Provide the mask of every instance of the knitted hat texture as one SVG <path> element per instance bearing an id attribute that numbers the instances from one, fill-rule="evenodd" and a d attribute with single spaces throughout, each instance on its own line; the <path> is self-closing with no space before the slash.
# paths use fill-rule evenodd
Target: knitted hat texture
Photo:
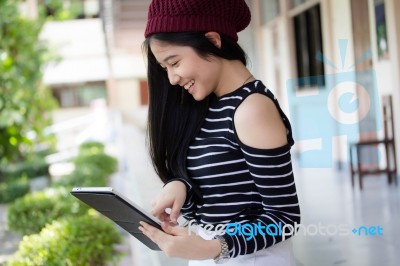
<path id="1" fill-rule="evenodd" d="M 146 29 L 144 34 L 146 38 L 155 33 L 176 32 L 198 32 L 215 31 L 227 35 L 237 42 L 238 38 L 237 33 L 243 30 L 250 24 L 251 17 L 250 11 L 244 0 L 152 0 L 148 12 L 148 17 Z"/>

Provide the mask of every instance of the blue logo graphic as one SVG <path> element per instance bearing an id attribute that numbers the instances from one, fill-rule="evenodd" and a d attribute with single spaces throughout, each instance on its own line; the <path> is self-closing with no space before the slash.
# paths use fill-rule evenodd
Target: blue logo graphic
<path id="1" fill-rule="evenodd" d="M 333 235 L 346 236 L 351 235 L 351 233 L 356 236 L 383 236 L 383 230 L 384 228 L 379 225 L 355 227 L 351 231 L 347 224 L 332 225 L 334 224 L 324 225 L 320 223 L 304 225 L 295 223 L 294 225 L 278 223 L 279 224 L 272 224 L 264 225 L 260 222 L 251 224 L 241 224 L 236 222 L 228 224 L 225 228 L 225 233 L 230 236 L 239 236 L 243 235 L 247 241 L 252 240 L 256 235 L 267 236 L 265 235 L 274 236 L 282 236 L 283 240 L 295 234 L 306 236 L 313 236 L 317 235 L 326 236 L 335 236 Z M 221 235 L 221 231 L 217 233 Z"/>
<path id="2" fill-rule="evenodd" d="M 282 236 L 284 240 L 286 236 L 290 236 L 294 233 L 294 229 L 292 225 L 283 225 L 280 221 L 277 226 L 274 224 L 264 225 L 259 222 L 256 224 L 242 224 L 235 222 L 236 223 L 231 223 L 227 225 L 225 229 L 225 233 L 231 236 L 238 235 L 240 236 L 243 235 L 247 238 L 244 238 L 248 241 L 258 235 L 262 235 L 263 236 L 267 235 L 274 236 Z"/>
<path id="3" fill-rule="evenodd" d="M 358 229 L 356 228 L 353 229 L 352 232 L 355 235 L 362 236 L 360 235 L 369 236 L 383 236 L 383 228 L 379 225 L 375 226 L 369 226 L 371 227 L 364 226 L 360 226 Z"/>
<path id="4" fill-rule="evenodd" d="M 340 69 L 321 53 L 316 55 L 316 60 L 322 61 L 324 65 L 334 70 L 332 74 L 327 74 L 320 76 L 306 77 L 287 80 L 288 103 L 294 138 L 297 144 L 299 159 L 299 168 L 332 168 L 337 157 L 334 153 L 334 141 L 339 139 L 347 144 L 357 141 L 361 133 L 371 133 L 375 134 L 382 128 L 380 110 L 375 71 L 371 69 L 360 71 L 354 71 L 355 66 L 371 58 L 371 52 L 367 51 L 351 66 L 345 68 L 345 62 L 348 40 L 339 40 L 339 49 L 342 63 Z M 308 84 L 310 80 L 322 81 L 321 85 L 305 89 L 298 89 L 300 84 Z M 349 147 L 343 147 L 342 153 L 347 153 Z"/>

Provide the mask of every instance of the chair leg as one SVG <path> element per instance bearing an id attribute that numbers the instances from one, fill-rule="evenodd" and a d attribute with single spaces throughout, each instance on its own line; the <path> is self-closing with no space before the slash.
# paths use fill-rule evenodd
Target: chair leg
<path id="1" fill-rule="evenodd" d="M 384 147 L 385 147 L 386 165 L 386 171 L 388 182 L 389 186 L 390 185 L 392 181 L 391 174 L 391 162 L 390 164 L 391 157 L 390 159 L 389 143 L 387 142 L 385 142 Z"/>
<path id="2" fill-rule="evenodd" d="M 353 164 L 353 151 L 352 153 L 353 146 L 351 145 L 349 149 L 350 163 L 351 179 L 351 184 L 353 188 L 354 186 L 354 173 L 355 175 Z"/>
<path id="3" fill-rule="evenodd" d="M 356 146 L 357 160 L 358 169 L 359 177 L 359 185 L 361 191 L 362 189 L 362 180 L 363 176 L 361 160 L 360 153 L 360 146 Z"/>
<path id="4" fill-rule="evenodd" d="M 392 145 L 393 157 L 394 161 L 393 159 L 394 170 L 394 174 L 393 176 L 395 185 L 397 186 L 398 182 L 397 177 L 397 163 L 396 150 L 395 143 L 393 140 Z"/>

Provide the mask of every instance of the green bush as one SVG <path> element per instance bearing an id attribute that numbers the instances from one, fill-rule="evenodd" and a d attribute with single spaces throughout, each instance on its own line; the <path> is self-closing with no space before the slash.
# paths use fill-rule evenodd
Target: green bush
<path id="1" fill-rule="evenodd" d="M 37 177 L 42 176 L 48 176 L 49 174 L 49 170 L 48 172 L 49 167 L 48 163 L 43 159 L 45 158 L 36 157 L 32 157 L 31 159 L 23 161 L 18 163 L 14 163 L 9 165 L 2 170 L 3 174 L 7 180 L 7 178 L 12 178 L 19 177 L 23 175 L 25 175 L 29 178 Z"/>
<path id="2" fill-rule="evenodd" d="M 89 141 L 91 142 L 86 142 L 80 145 L 79 152 L 78 156 L 73 160 L 75 167 L 79 173 L 84 174 L 88 173 L 89 175 L 92 170 L 98 169 L 99 171 L 93 173 L 97 175 L 102 173 L 106 178 L 117 170 L 117 160 L 113 157 L 105 153 L 104 144 L 94 141 Z"/>
<path id="3" fill-rule="evenodd" d="M 52 187 L 63 187 L 70 188 L 74 187 L 97 186 L 107 186 L 107 176 L 103 173 L 101 169 L 94 167 L 90 165 L 85 165 L 85 166 L 77 168 L 70 174 L 62 177 L 58 180 L 52 183 Z"/>
<path id="4" fill-rule="evenodd" d="M 20 198 L 9 204 L 7 215 L 7 219 L 9 228 L 24 235 L 29 234 L 37 233 L 48 223 L 58 218 L 71 216 L 76 217 L 82 215 L 87 211 L 88 207 L 73 198 L 65 188 L 60 188 L 56 189 L 47 189 L 46 190 L 25 195 L 24 197 Z"/>
<path id="5" fill-rule="evenodd" d="M 103 266 L 110 262 L 116 263 L 119 256 L 114 253 L 114 244 L 120 242 L 120 234 L 112 223 L 96 214 L 92 213 L 76 218 L 61 219 L 47 225 L 40 233 L 24 237 L 19 246 L 18 250 L 12 259 L 8 261 L 8 266 L 37 266 L 41 265 L 52 266 L 64 265 L 77 266 Z"/>
<path id="6" fill-rule="evenodd" d="M 63 177 L 51 185 L 54 187 L 58 187 L 63 186 L 69 188 L 81 186 L 106 186 L 108 182 L 108 177 L 117 170 L 117 160 L 113 157 L 106 154 L 104 150 L 104 146 L 101 142 L 90 141 L 82 144 L 79 148 L 79 154 L 73 161 L 76 169 L 71 174 Z"/>
<path id="7" fill-rule="evenodd" d="M 96 141 L 89 141 L 82 143 L 79 148 L 79 154 L 83 154 L 87 153 L 92 154 L 104 153 L 104 148 L 105 148 L 103 143 Z"/>
<path id="8" fill-rule="evenodd" d="M 20 7 L 23 1 L 19 0 L 0 0 L 0 7 L 0 100 L 0 162 L 11 163 L 23 160 L 40 145 L 52 143 L 55 136 L 48 137 L 45 128 L 52 124 L 52 111 L 57 107 L 57 103 L 50 90 L 44 85 L 43 76 L 45 66 L 56 58 L 50 50 L 48 45 L 40 36 L 44 21 L 21 16 Z M 28 137 L 28 131 L 31 136 L 36 136 L 33 138 Z"/>
<path id="9" fill-rule="evenodd" d="M 115 158 L 104 153 L 95 153 L 93 154 L 81 154 L 76 157 L 74 161 L 75 165 L 75 168 L 79 171 L 83 172 L 88 171 L 93 171 L 94 169 L 98 169 L 106 178 L 117 170 L 117 161 Z"/>
<path id="10" fill-rule="evenodd" d="M 10 181 L 2 182 L 0 184 L 0 203 L 7 203 L 12 201 L 18 198 L 23 196 L 29 192 L 30 188 L 29 183 L 26 177 L 20 177 L 22 178 L 17 178 L 9 180 Z"/>

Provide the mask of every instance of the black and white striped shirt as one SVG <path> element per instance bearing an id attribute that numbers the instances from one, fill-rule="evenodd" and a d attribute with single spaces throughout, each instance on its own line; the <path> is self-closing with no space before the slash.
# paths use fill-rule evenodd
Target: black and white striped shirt
<path id="1" fill-rule="evenodd" d="M 273 94 L 258 80 L 245 85 L 230 93 L 216 99 L 210 105 L 208 113 L 200 131 L 189 147 L 187 159 L 187 169 L 191 179 L 189 183 L 185 182 L 188 188 L 188 194 L 182 212 L 186 219 L 196 219 L 199 224 L 225 224 L 235 222 L 250 224 L 261 224 L 265 226 L 272 224 L 292 224 L 300 222 L 300 211 L 292 169 L 290 149 L 294 142 L 292 137 L 291 126 Z M 273 149 L 259 149 L 247 146 L 240 142 L 235 129 L 233 119 L 235 111 L 245 98 L 253 93 L 260 93 L 273 100 L 280 114 L 287 129 L 288 145 Z M 245 235 L 224 235 L 230 249 L 230 256 L 235 257 L 239 255 L 249 254 L 268 247 L 282 241 L 282 236 L 258 235 L 247 241 Z M 202 196 L 201 200 L 193 192 L 193 186 L 197 186 Z"/>

